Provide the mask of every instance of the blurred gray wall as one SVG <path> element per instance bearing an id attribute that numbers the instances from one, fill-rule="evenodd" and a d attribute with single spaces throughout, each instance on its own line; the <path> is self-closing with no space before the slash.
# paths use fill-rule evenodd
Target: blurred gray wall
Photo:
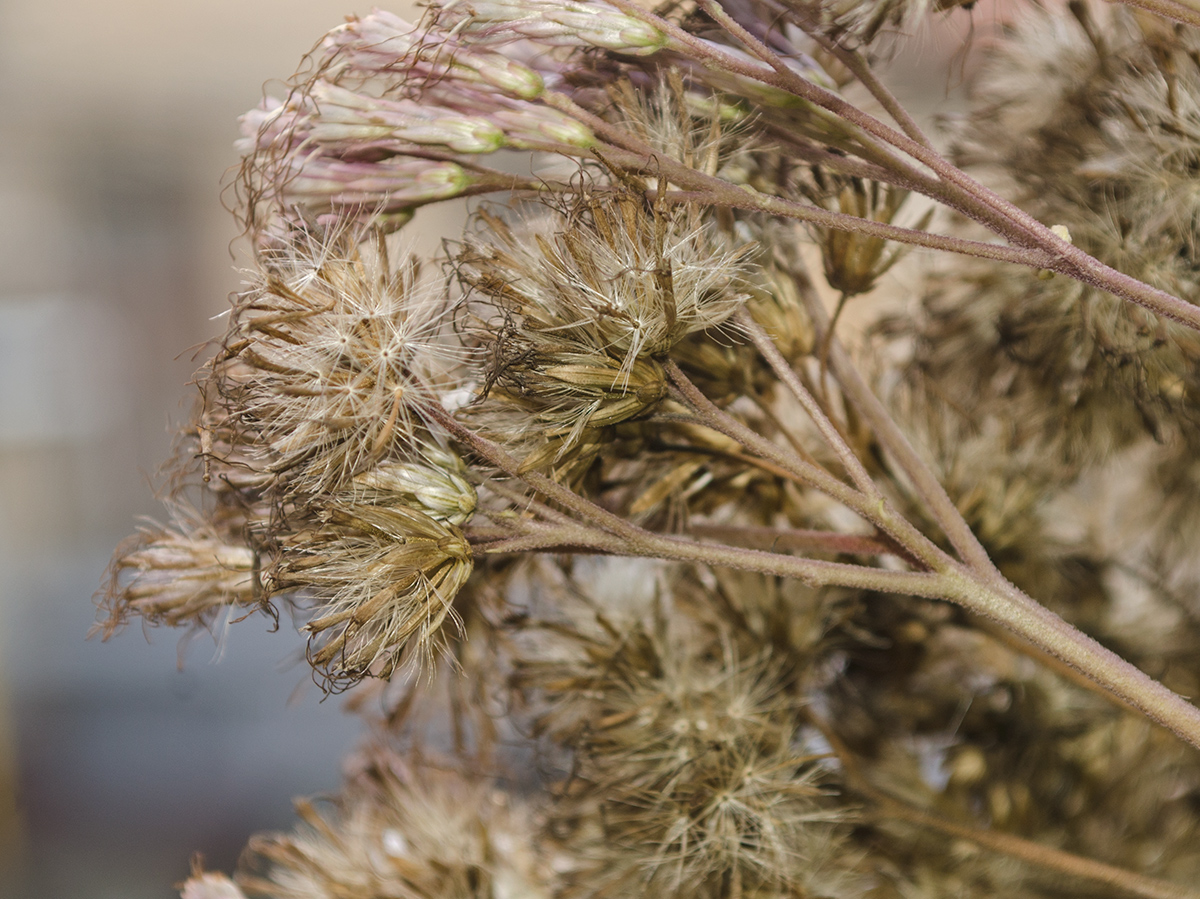
<path id="1" fill-rule="evenodd" d="M 259 101 L 266 80 L 288 76 L 322 34 L 355 9 L 342 0 L 202 0 L 190 3 L 143 0 L 0 0 L 0 897 L 43 899 L 170 897 L 197 849 L 211 866 L 229 869 L 250 832 L 291 824 L 290 797 L 336 787 L 339 757 L 355 740 L 359 724 L 333 700 L 323 703 L 299 660 L 302 644 L 286 620 L 277 635 L 258 617 L 231 627 L 220 648 L 207 636 L 194 641 L 177 671 L 177 633 L 158 629 L 145 637 L 137 624 L 106 644 L 84 639 L 96 615 L 92 598 L 114 545 L 134 529 L 138 515 L 161 515 L 147 480 L 168 454 L 171 423 L 187 414 L 194 347 L 220 330 L 214 317 L 238 282 L 231 253 L 238 230 L 220 202 L 221 177 L 235 162 L 236 117 Z M 437 221 L 423 231 L 432 247 Z"/>

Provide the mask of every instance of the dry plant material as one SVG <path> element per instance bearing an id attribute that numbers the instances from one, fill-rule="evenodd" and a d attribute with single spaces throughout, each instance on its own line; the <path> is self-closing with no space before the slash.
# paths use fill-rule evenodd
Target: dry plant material
<path id="1" fill-rule="evenodd" d="M 116 551 L 99 629 L 109 637 L 132 618 L 194 629 L 286 608 L 306 635 L 313 676 L 327 690 L 352 689 L 358 711 L 383 710 L 341 793 L 326 805 L 303 803 L 295 832 L 254 838 L 235 880 L 196 870 L 184 899 L 432 897 L 701 897 L 705 899 L 911 899 L 1090 896 L 1195 899 L 1200 876 L 1200 711 L 1183 697 L 1200 695 L 1200 509 L 1196 171 L 1200 157 L 1200 41 L 1184 4 L 1030 6 L 970 53 L 968 109 L 941 150 L 872 67 L 944 19 L 987 25 L 972 3 L 707 0 L 652 8 L 631 0 L 480 0 L 431 4 L 417 26 L 379 10 L 331 31 L 288 88 L 244 117 L 238 212 L 254 255 L 166 477 L 173 527 L 150 526 Z M 421 205 L 482 194 L 464 234 L 422 265 L 400 253 L 406 225 Z"/>

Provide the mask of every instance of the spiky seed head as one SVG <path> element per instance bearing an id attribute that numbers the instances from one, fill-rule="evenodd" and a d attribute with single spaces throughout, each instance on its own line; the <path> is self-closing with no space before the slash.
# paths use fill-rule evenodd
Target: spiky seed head
<path id="1" fill-rule="evenodd" d="M 331 687 L 340 687 L 370 676 L 390 677 L 407 649 L 415 649 L 419 657 L 430 655 L 442 623 L 452 612 L 452 602 L 473 571 L 472 551 L 461 530 L 412 508 L 374 506 L 349 500 L 332 505 L 325 513 L 325 523 L 287 538 L 269 576 L 277 588 L 298 592 L 314 604 L 313 618 L 302 628 L 310 635 L 309 660 Z"/>
<path id="2" fill-rule="evenodd" d="M 330 808 L 305 802 L 298 805 L 302 823 L 291 833 L 259 835 L 251 841 L 239 879 L 249 895 L 266 899 L 311 899 L 336 896 L 340 899 L 424 899 L 429 896 L 456 899 L 549 899 L 553 880 L 535 845 L 535 823 L 528 808 L 486 781 L 429 765 L 413 771 L 391 752 L 374 749 L 368 771 L 346 787 Z"/>
<path id="3" fill-rule="evenodd" d="M 422 418 L 432 398 L 425 384 L 452 363 L 454 350 L 441 339 L 443 304 L 419 282 L 413 266 L 391 267 L 383 254 L 361 245 L 354 231 L 310 229 L 294 232 L 261 252 L 250 289 L 237 297 L 224 345 L 202 386 L 215 427 L 228 435 L 237 457 L 265 466 L 275 496 L 311 496 L 334 489 L 383 459 L 402 457 L 427 441 Z"/>
<path id="4" fill-rule="evenodd" d="M 109 583 L 101 602 L 109 617 L 97 627 L 108 638 L 132 616 L 139 616 L 150 624 L 209 626 L 220 609 L 251 608 L 262 603 L 264 596 L 259 577 L 258 553 L 246 546 L 227 542 L 211 528 L 193 518 L 179 515 L 179 529 L 146 528 L 119 546 L 110 565 Z"/>

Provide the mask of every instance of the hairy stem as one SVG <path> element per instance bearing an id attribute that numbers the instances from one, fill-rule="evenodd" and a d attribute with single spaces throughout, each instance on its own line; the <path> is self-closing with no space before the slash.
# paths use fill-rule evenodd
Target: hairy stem
<path id="1" fill-rule="evenodd" d="M 1119 0 L 1122 4 L 1142 9 L 1171 20 L 1190 25 L 1200 27 L 1200 5 L 1186 0 Z"/>

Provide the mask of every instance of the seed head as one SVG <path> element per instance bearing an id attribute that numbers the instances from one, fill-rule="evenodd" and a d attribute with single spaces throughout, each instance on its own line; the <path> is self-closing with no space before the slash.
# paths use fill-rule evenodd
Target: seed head
<path id="1" fill-rule="evenodd" d="M 584 809 L 594 802 L 597 829 L 576 848 L 583 861 L 577 884 L 585 895 L 625 895 L 644 892 L 671 897 L 723 895 L 715 886 L 735 882 L 752 895 L 803 889 L 823 880 L 836 841 L 831 823 L 845 816 L 822 792 L 820 768 L 796 746 L 794 701 L 788 698 L 780 673 L 766 657 L 740 661 L 726 643 L 724 651 L 696 635 L 668 635 L 635 625 L 626 630 L 607 622 L 600 636 L 580 633 L 578 647 L 554 660 L 526 660 L 517 670 L 521 684 L 543 689 L 548 705 L 538 727 L 575 750 L 573 795 Z"/>
<path id="2" fill-rule="evenodd" d="M 425 406 L 432 401 L 425 386 L 453 362 L 453 352 L 441 339 L 443 305 L 419 283 L 415 266 L 391 267 L 381 240 L 374 251 L 360 244 L 354 231 L 310 228 L 293 232 L 260 252 L 251 287 L 236 299 L 223 351 L 213 362 L 202 388 L 208 403 L 205 411 L 230 437 L 235 449 L 275 479 L 271 489 L 278 496 L 310 496 L 336 488 L 384 459 L 405 457 L 428 440 L 420 420 Z"/>
<path id="3" fill-rule="evenodd" d="M 549 899 L 551 879 L 534 846 L 534 823 L 528 810 L 484 780 L 433 767 L 411 770 L 390 752 L 376 751 L 370 767 L 344 790 L 330 809 L 322 810 L 308 801 L 297 804 L 302 823 L 293 833 L 261 835 L 251 841 L 239 880 L 250 896 L 274 899 L 311 899 L 336 896 L 340 899 L 429 899 L 434 896 L 449 899 Z"/>
<path id="4" fill-rule="evenodd" d="M 108 585 L 102 603 L 109 616 L 98 628 L 106 639 L 122 627 L 132 615 L 140 616 L 149 624 L 209 626 L 222 608 L 252 608 L 262 604 L 264 595 L 259 578 L 259 561 L 257 553 L 247 546 L 226 542 L 211 528 L 180 512 L 177 516 L 177 529 L 145 528 L 119 546 L 110 565 Z"/>
<path id="5" fill-rule="evenodd" d="M 651 208 L 643 197 L 619 190 L 611 197 L 580 198 L 571 209 L 520 221 L 514 226 L 485 213 L 479 217 L 489 232 L 470 239 L 459 256 L 459 276 L 464 283 L 492 299 L 498 310 L 519 318 L 518 330 L 525 335 L 550 335 L 588 351 L 600 351 L 619 361 L 621 372 L 630 373 L 636 359 L 663 356 L 687 334 L 720 326 L 747 300 L 748 269 L 744 261 L 750 247 L 732 249 L 696 206 L 684 204 L 663 210 Z"/>
<path id="6" fill-rule="evenodd" d="M 183 885 L 181 890 L 180 899 L 246 899 L 244 894 L 235 882 L 224 875 L 212 872 L 194 871 L 192 876 Z"/>
<path id="7" fill-rule="evenodd" d="M 269 578 L 280 589 L 298 591 L 313 602 L 316 611 L 304 628 L 310 635 L 309 660 L 333 688 L 348 685 L 369 675 L 389 677 L 400 662 L 402 653 L 411 646 L 428 655 L 458 591 L 465 585 L 473 566 L 471 549 L 460 529 L 405 506 L 374 506 L 347 500 L 331 506 L 324 514 L 324 523 L 287 537 Z"/>

